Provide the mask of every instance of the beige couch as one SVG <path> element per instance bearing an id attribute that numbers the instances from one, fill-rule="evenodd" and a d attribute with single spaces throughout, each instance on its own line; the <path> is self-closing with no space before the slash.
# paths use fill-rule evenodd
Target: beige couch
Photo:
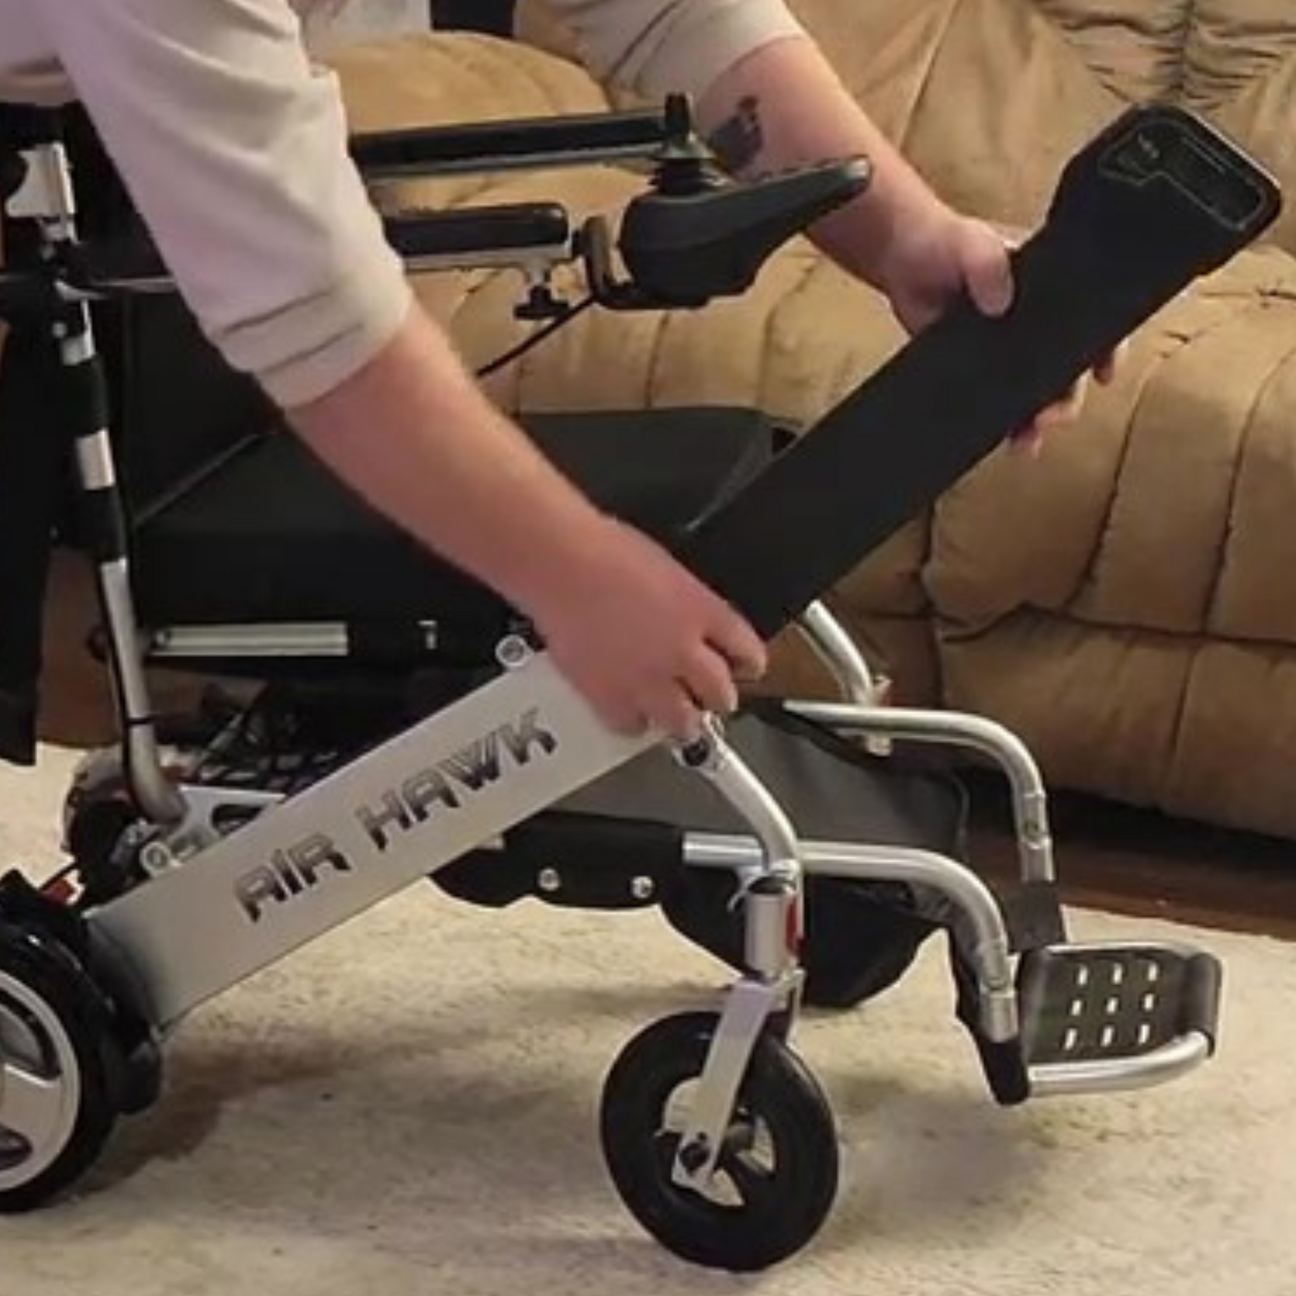
<path id="1" fill-rule="evenodd" d="M 1296 744 L 1296 498 L 1296 204 L 1269 241 L 1174 304 L 1140 334 L 1120 383 L 1093 396 L 1081 425 L 1051 443 L 1039 464 L 1006 454 L 992 459 L 841 584 L 832 601 L 899 684 L 901 698 L 976 710 L 1009 723 L 1035 748 L 1053 782 L 1228 825 L 1296 833 L 1296 798 L 1288 791 Z M 1202 109 L 1296 185 L 1296 12 L 1271 0 L 796 0 L 797 8 L 875 119 L 951 201 L 1002 224 L 1028 228 L 1039 219 L 1062 161 L 1130 99 L 1164 96 Z M 778 256 L 749 296 L 694 315 L 612 317 L 591 312 L 493 382 L 502 404 L 529 409 L 749 401 L 795 423 L 809 422 L 902 342 L 884 302 L 798 243 Z M 576 64 L 541 9 L 522 10 L 528 45 L 441 34 L 357 47 L 336 57 L 356 128 L 603 109 L 609 98 Z M 518 283 L 510 274 L 482 272 L 424 280 L 420 290 L 474 360 L 485 360 L 522 335 L 510 314 Z M 466 178 L 416 186 L 422 199 L 453 205 L 537 196 L 562 198 L 577 213 L 616 207 L 640 186 L 637 177 L 605 170 Z M 778 685 L 817 687 L 801 654 L 782 653 Z M 884 473 L 886 442 L 905 428 L 876 428 L 877 470 Z"/>
<path id="2" fill-rule="evenodd" d="M 1118 386 L 1094 394 L 1081 425 L 1051 443 L 1041 463 L 997 455 L 842 584 L 833 602 L 898 680 L 904 698 L 977 710 L 1011 724 L 1032 744 L 1054 782 L 1210 821 L 1281 833 L 1296 832 L 1296 803 L 1287 786 L 1296 755 L 1296 601 L 1286 583 L 1296 559 L 1296 204 L 1267 242 L 1175 303 L 1141 333 Z M 1264 0 L 1159 3 L 1138 0 L 869 0 L 798 0 L 797 7 L 859 99 L 942 193 L 965 209 L 1015 228 L 1038 222 L 1064 159 L 1130 100 L 1164 96 L 1201 109 L 1296 184 L 1296 16 Z M 902 341 L 884 303 L 800 244 L 779 255 L 750 296 L 694 316 L 616 318 L 591 314 L 501 378 L 494 390 L 505 405 L 536 408 L 748 399 L 794 422 L 808 422 Z M 580 68 L 517 46 L 445 37 L 352 51 L 339 60 L 356 120 L 365 125 L 472 115 L 584 110 L 606 101 Z M 480 275 L 426 283 L 425 292 L 474 358 L 486 358 L 515 336 L 507 277 Z M 636 189 L 637 180 L 609 171 L 431 185 L 437 200 L 459 202 L 558 194 L 580 211 L 613 205 Z M 541 9 L 522 10 L 527 40 L 571 53 Z M 805 681 L 805 662 L 787 657 L 778 682 Z M 905 430 L 877 428 L 881 472 L 887 438 Z"/>

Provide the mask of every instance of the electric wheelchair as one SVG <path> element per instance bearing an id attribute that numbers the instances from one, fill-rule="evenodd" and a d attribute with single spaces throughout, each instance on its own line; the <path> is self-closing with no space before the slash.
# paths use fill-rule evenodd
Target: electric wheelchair
<path id="1" fill-rule="evenodd" d="M 1278 213 L 1274 181 L 1193 115 L 1153 105 L 1130 109 L 1070 162 L 1045 227 L 1016 254 L 1018 301 L 1002 321 L 960 305 L 807 430 L 784 429 L 756 410 L 720 408 L 523 416 L 529 434 L 591 496 L 669 545 L 768 636 L 797 627 L 837 673 L 842 702 L 754 701 L 692 745 L 610 735 L 552 666 L 533 628 L 492 594 L 415 547 L 330 477 L 253 397 L 184 463 L 158 427 L 142 449 L 114 441 L 98 311 L 175 292 L 146 239 L 95 238 L 78 225 L 77 188 L 61 114 L 27 109 L 7 117 L 0 177 L 11 240 L 0 282 L 0 315 L 56 349 L 61 400 L 38 434 L 7 428 L 34 459 L 75 466 L 73 541 L 96 568 L 104 622 L 91 647 L 109 664 L 121 715 L 120 743 L 85 757 L 66 799 L 66 869 L 42 881 L 12 869 L 0 885 L 0 1208 L 16 1213 L 69 1191 L 102 1153 L 118 1120 L 161 1099 L 163 1042 L 201 1004 L 408 885 L 429 880 L 467 903 L 500 907 L 522 901 L 610 909 L 652 906 L 737 974 L 719 1006 L 659 1020 L 631 1040 L 605 1077 L 599 1135 L 612 1182 L 635 1220 L 670 1251 L 699 1265 L 750 1272 L 788 1259 L 813 1240 L 838 1192 L 838 1147 L 830 1105 L 792 1045 L 804 1002 L 846 1010 L 894 984 L 930 936 L 947 938 L 957 1006 L 999 1104 L 1157 1084 L 1191 1072 L 1215 1049 L 1222 969 L 1207 951 L 1154 942 L 1104 947 L 1069 942 L 1056 884 L 1044 782 L 1016 736 L 982 717 L 899 708 L 821 599 L 835 581 L 1187 284 L 1253 240 Z M 869 186 L 868 160 L 848 159 L 740 185 L 721 176 L 694 133 L 688 101 L 672 96 L 660 110 L 356 136 L 355 162 L 372 180 L 473 170 L 634 162 L 645 185 L 621 216 L 574 223 L 559 203 L 385 215 L 387 231 L 413 273 L 502 264 L 519 270 L 521 317 L 541 323 L 534 341 L 581 310 L 694 310 L 746 291 L 773 250 Z M 965 791 L 955 771 L 925 758 L 937 746 L 998 763 L 1010 784 L 1020 847 L 1021 884 L 994 889 L 965 863 Z M 247 682 L 185 717 L 154 715 L 144 668 L 173 664 Z M 34 690 L 0 686 L 0 751 L 12 762 L 34 761 Z M 556 266 L 578 266 L 589 296 L 572 304 L 552 289 Z M 668 1126 L 668 1101 L 683 1084 L 696 1085 L 684 1119 Z M 203 419 L 203 364 L 196 360 L 192 418 Z"/>

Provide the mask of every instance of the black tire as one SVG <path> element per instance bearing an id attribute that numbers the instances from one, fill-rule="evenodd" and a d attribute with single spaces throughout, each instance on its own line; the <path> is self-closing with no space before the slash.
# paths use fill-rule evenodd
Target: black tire
<path id="1" fill-rule="evenodd" d="M 782 1040 L 766 1032 L 760 1037 L 739 1094 L 734 1124 L 717 1169 L 738 1192 L 739 1204 L 723 1204 L 672 1182 L 671 1172 L 682 1132 L 664 1129 L 670 1098 L 681 1085 L 700 1078 L 719 1018 L 713 1013 L 689 1013 L 662 1019 L 633 1039 L 617 1058 L 605 1082 L 601 1113 L 601 1141 L 610 1175 L 628 1211 L 650 1235 L 673 1254 L 691 1263 L 732 1272 L 754 1272 L 771 1267 L 801 1250 L 818 1232 L 834 1203 L 839 1181 L 839 1149 L 831 1106 L 803 1062 Z M 759 1172 L 746 1157 L 748 1149 L 737 1146 L 759 1123 L 767 1127 L 774 1154 L 773 1170 Z"/>
<path id="2" fill-rule="evenodd" d="M 122 1066 L 110 1033 L 110 1018 L 104 998 L 70 954 L 46 938 L 7 924 L 0 924 L 0 1063 L 4 1063 L 5 1032 L 22 1035 L 26 1052 L 39 1051 L 39 1059 L 23 1058 L 24 1069 L 38 1063 L 42 1078 L 56 1080 L 66 1086 L 61 1115 L 45 1146 L 37 1148 L 0 1125 L 0 1214 L 16 1214 L 40 1208 L 65 1193 L 95 1164 L 119 1119 L 116 1095 Z M 0 1118 L 4 1111 L 4 1074 L 0 1070 Z"/>

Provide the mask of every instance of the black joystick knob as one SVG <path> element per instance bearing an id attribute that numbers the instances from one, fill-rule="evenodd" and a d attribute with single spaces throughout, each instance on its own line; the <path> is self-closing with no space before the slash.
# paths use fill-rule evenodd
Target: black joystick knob
<path id="1" fill-rule="evenodd" d="M 664 110 L 665 142 L 657 156 L 654 188 L 661 195 L 671 197 L 688 196 L 711 190 L 723 182 L 714 167 L 712 156 L 695 133 L 692 100 L 684 94 L 673 94 L 667 97 Z"/>

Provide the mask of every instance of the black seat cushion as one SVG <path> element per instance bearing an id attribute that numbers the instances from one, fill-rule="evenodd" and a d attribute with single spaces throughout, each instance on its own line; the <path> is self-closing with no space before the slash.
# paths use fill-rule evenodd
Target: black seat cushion
<path id="1" fill-rule="evenodd" d="M 403 623 L 426 619 L 488 634 L 510 614 L 496 595 L 434 557 L 358 499 L 290 433 L 278 432 L 254 439 L 181 494 L 136 523 L 133 541 L 137 600 L 142 621 L 151 626 L 302 622 Z M 520 421 L 552 461 L 603 507 L 661 539 L 676 533 L 770 460 L 779 435 L 767 419 L 751 410 L 713 407 L 677 410 L 530 415 Z"/>

